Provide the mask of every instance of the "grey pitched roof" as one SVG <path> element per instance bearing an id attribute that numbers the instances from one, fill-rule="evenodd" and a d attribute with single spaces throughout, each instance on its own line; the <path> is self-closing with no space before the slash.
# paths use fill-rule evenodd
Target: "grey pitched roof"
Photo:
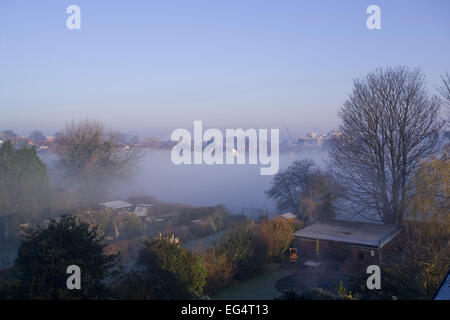
<path id="1" fill-rule="evenodd" d="M 401 230 L 400 226 L 392 225 L 349 221 L 337 220 L 332 220 L 325 222 L 319 222 L 306 227 L 294 233 L 296 238 L 325 240 L 329 241 L 333 241 L 376 248 L 380 248 L 382 247 L 396 236 Z"/>
<path id="2" fill-rule="evenodd" d="M 133 205 L 127 202 L 120 200 L 116 200 L 118 201 L 113 201 L 101 203 L 99 204 L 111 209 L 115 210 L 116 209 L 120 209 L 132 207 Z"/>
<path id="3" fill-rule="evenodd" d="M 297 217 L 293 214 L 289 212 L 287 213 L 285 213 L 280 216 L 286 219 L 293 219 Z"/>

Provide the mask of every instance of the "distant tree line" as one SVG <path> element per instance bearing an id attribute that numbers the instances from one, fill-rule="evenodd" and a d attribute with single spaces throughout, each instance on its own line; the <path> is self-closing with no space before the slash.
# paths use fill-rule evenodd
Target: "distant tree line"
<path id="1" fill-rule="evenodd" d="M 114 184 L 133 173 L 134 166 L 139 157 L 138 152 L 133 148 L 123 149 L 118 142 L 119 133 L 107 132 L 99 122 L 85 120 L 77 123 L 73 122 L 67 125 L 64 131 L 59 134 L 56 140 L 56 166 L 58 171 L 51 175 L 57 178 L 50 181 L 46 166 L 39 157 L 34 147 L 24 147 L 16 149 L 9 139 L 18 136 L 11 130 L 2 131 L 2 138 L 6 139 L 0 146 L 0 241 L 4 245 L 13 245 L 17 238 L 19 224 L 31 224 L 41 222 L 51 216 L 71 212 L 97 204 L 107 198 Z M 36 130 L 30 136 L 30 140 L 37 141 L 47 139 L 42 133 Z"/>

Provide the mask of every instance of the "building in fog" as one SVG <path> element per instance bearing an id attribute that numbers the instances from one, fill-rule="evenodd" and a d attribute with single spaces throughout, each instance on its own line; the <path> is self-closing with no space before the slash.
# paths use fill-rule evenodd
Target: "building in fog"
<path id="1" fill-rule="evenodd" d="M 150 213 L 150 212 L 153 207 L 153 205 L 151 204 L 136 204 L 134 212 L 140 217 L 147 217 Z"/>
<path id="2" fill-rule="evenodd" d="M 289 212 L 287 213 L 285 213 L 281 215 L 281 217 L 287 220 L 291 221 L 295 221 L 296 219 L 296 215 L 293 214 Z"/>
<path id="3" fill-rule="evenodd" d="M 300 230 L 295 233 L 292 247 L 298 248 L 298 254 L 300 258 L 310 258 L 317 261 L 333 260 L 341 263 L 343 271 L 354 272 L 360 271 L 370 265 L 374 264 L 378 265 L 382 262 L 384 253 L 388 252 L 392 240 L 400 233 L 401 227 L 394 225 L 347 221 L 334 220 L 325 222 L 317 222 Z"/>
<path id="4" fill-rule="evenodd" d="M 127 211 L 131 210 L 131 207 L 133 207 L 133 204 L 131 204 L 125 201 L 119 200 L 115 200 L 117 201 L 112 201 L 101 203 L 100 202 L 100 206 L 102 206 L 111 210 L 116 211 Z"/>

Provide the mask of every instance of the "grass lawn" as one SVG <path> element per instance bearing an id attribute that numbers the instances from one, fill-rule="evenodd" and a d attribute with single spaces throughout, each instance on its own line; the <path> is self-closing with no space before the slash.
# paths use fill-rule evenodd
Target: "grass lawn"
<path id="1" fill-rule="evenodd" d="M 288 270 L 280 269 L 280 264 L 270 264 L 260 273 L 251 278 L 224 290 L 211 298 L 215 300 L 243 300 L 247 299 L 262 300 L 272 300 L 282 294 L 276 290 L 275 283 L 280 279 L 294 272 L 293 270 Z"/>

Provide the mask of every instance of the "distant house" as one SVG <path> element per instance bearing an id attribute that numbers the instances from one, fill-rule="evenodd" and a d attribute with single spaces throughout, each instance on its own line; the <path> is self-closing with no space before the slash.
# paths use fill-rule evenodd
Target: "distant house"
<path id="1" fill-rule="evenodd" d="M 116 200 L 118 201 L 112 201 L 108 202 L 100 203 L 101 206 L 105 207 L 114 211 L 124 210 L 125 209 L 130 210 L 129 208 L 133 207 L 133 205 L 127 202 L 120 200 Z"/>
<path id="2" fill-rule="evenodd" d="M 136 205 L 120 200 L 106 202 L 98 204 L 101 206 L 109 209 L 116 213 L 121 214 L 135 213 L 141 220 L 144 225 L 144 231 L 146 231 L 151 220 L 150 221 L 151 208 L 153 208 L 153 204 L 136 204 Z"/>
<path id="3" fill-rule="evenodd" d="M 287 220 L 296 220 L 296 215 L 293 214 L 289 212 L 290 213 L 285 213 L 281 215 L 281 217 Z"/>
<path id="4" fill-rule="evenodd" d="M 379 265 L 382 261 L 383 253 L 389 249 L 389 245 L 396 236 L 400 233 L 401 227 L 394 225 L 347 221 L 333 220 L 326 222 L 317 222 L 298 231 L 294 234 L 294 240 L 292 246 L 299 248 L 299 257 L 309 257 L 317 260 L 324 259 L 328 259 L 346 263 L 347 271 L 358 271 L 372 264 Z"/>
<path id="5" fill-rule="evenodd" d="M 137 204 L 134 211 L 139 217 L 144 217 L 148 216 L 150 212 L 149 212 L 153 206 L 152 204 Z"/>

